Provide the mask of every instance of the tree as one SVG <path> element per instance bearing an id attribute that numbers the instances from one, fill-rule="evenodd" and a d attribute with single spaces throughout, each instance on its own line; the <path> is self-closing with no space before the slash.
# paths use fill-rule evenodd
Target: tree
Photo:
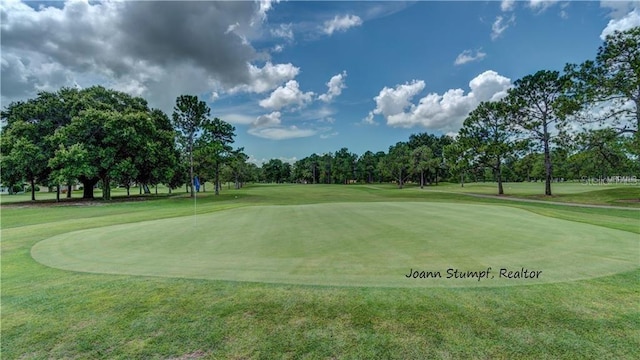
<path id="1" fill-rule="evenodd" d="M 207 123 L 210 113 L 210 109 L 204 101 L 199 101 L 197 96 L 189 95 L 181 95 L 176 100 L 176 105 L 173 114 L 173 126 L 184 135 L 187 141 L 187 151 L 189 158 L 189 174 L 191 185 L 191 197 L 194 197 L 194 183 L 193 160 L 193 151 L 194 145 L 198 132 L 202 130 Z"/>
<path id="2" fill-rule="evenodd" d="M 471 150 L 471 156 L 477 163 L 491 168 L 498 183 L 498 195 L 504 195 L 502 180 L 502 166 L 507 157 L 514 153 L 517 149 L 517 145 L 514 138 L 514 134 L 510 125 L 510 114 L 508 110 L 508 105 L 502 101 L 496 102 L 481 102 L 469 115 L 465 120 L 463 126 L 459 132 L 459 136 L 458 140 L 463 147 Z"/>
<path id="3" fill-rule="evenodd" d="M 397 144 L 389 148 L 389 152 L 385 159 L 385 167 L 389 173 L 397 182 L 399 190 L 403 188 L 405 180 L 409 174 L 411 159 L 411 152 L 406 142 L 398 142 Z"/>
<path id="4" fill-rule="evenodd" d="M 24 137 L 16 139 L 7 157 L 5 164 L 11 164 L 14 168 L 13 170 L 22 175 L 30 183 L 31 193 L 31 200 L 35 202 L 35 187 L 38 180 L 45 180 L 39 176 L 44 173 L 46 166 L 46 158 L 40 148 L 30 140 Z"/>
<path id="5" fill-rule="evenodd" d="M 559 72 L 542 70 L 532 75 L 528 75 L 514 82 L 514 87 L 509 92 L 509 98 L 510 110 L 513 115 L 513 124 L 515 129 L 524 133 L 542 149 L 544 155 L 545 169 L 545 195 L 552 195 L 551 189 L 552 173 L 551 147 L 555 141 L 565 136 L 568 123 L 568 116 L 579 109 L 577 104 L 568 97 L 565 92 L 568 79 L 560 76 Z"/>
<path id="6" fill-rule="evenodd" d="M 457 141 L 444 147 L 444 157 L 449 170 L 452 175 L 459 175 L 461 187 L 464 187 L 465 176 L 471 167 L 471 151 L 458 141 Z"/>
<path id="7" fill-rule="evenodd" d="M 203 127 L 203 134 L 202 139 L 204 140 L 213 164 L 215 188 L 215 194 L 218 195 L 220 188 L 220 167 L 230 158 L 232 150 L 231 144 L 234 142 L 235 132 L 235 127 L 226 122 L 221 120 L 218 118 L 214 118 L 213 121 L 206 123 Z"/>
<path id="8" fill-rule="evenodd" d="M 377 161 L 374 153 L 370 151 L 366 151 L 357 161 L 358 168 L 360 175 L 359 179 L 363 180 L 367 183 L 372 183 L 374 180 L 374 174 L 376 169 L 376 165 Z"/>
<path id="9" fill-rule="evenodd" d="M 338 181 L 343 184 L 348 184 L 350 180 L 354 178 L 354 172 L 356 164 L 357 155 L 350 153 L 347 148 L 342 148 L 334 154 L 333 162 L 334 174 L 334 178 Z"/>
<path id="10" fill-rule="evenodd" d="M 598 50 L 595 60 L 588 60 L 580 65 L 568 64 L 564 69 L 572 78 L 575 92 L 578 98 L 586 105 L 588 117 L 582 120 L 602 123 L 607 122 L 615 129 L 619 135 L 637 133 L 640 126 L 640 111 L 638 107 L 640 103 L 640 27 L 635 27 L 625 31 L 617 31 L 607 36 L 603 44 Z"/>
<path id="11" fill-rule="evenodd" d="M 83 174 L 94 174 L 98 171 L 90 165 L 89 154 L 82 144 L 75 143 L 69 147 L 60 144 L 59 148 L 55 153 L 53 158 L 49 159 L 48 164 L 52 171 L 50 177 L 54 184 L 67 184 L 72 182 Z M 59 200 L 59 190 L 57 196 L 57 200 Z"/>
<path id="12" fill-rule="evenodd" d="M 420 174 L 420 188 L 422 189 L 424 186 L 424 172 L 427 171 L 433 167 L 433 151 L 429 147 L 425 145 L 421 145 L 413 150 L 411 153 L 411 163 L 413 171 Z"/>

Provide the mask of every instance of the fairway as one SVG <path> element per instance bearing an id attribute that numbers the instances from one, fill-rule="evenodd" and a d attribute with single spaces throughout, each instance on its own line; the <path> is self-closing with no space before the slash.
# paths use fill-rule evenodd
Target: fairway
<path id="1" fill-rule="evenodd" d="M 454 203 L 390 202 L 250 206 L 191 216 L 116 225 L 61 234 L 38 242 L 30 251 L 35 260 L 50 267 L 83 272 L 312 285 L 395 287 L 461 287 L 522 285 L 569 281 L 604 276 L 638 268 L 639 243 L 637 234 L 593 225 L 538 215 L 526 210 L 503 206 Z M 424 272 L 425 278 L 407 278 L 410 270 Z M 537 276 L 522 279 L 522 269 Z M 476 276 L 491 267 L 491 271 L 480 279 Z"/>

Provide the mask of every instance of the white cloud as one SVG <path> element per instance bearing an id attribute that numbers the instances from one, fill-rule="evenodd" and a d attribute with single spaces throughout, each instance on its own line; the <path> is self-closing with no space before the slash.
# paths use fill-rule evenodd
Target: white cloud
<path id="1" fill-rule="evenodd" d="M 54 6 L 43 4 L 34 8 L 18 1 L 1 1 L 0 6 L 2 29 L 1 51 L 3 62 L 1 81 L 3 103 L 32 97 L 41 89 L 54 89 L 79 83 L 87 86 L 97 84 L 119 89 L 145 97 L 151 106 L 170 112 L 177 96 L 184 93 L 203 94 L 244 91 L 260 93 L 272 90 L 295 77 L 300 70 L 290 64 L 276 64 L 256 65 L 267 56 L 254 48 L 250 42 L 254 38 L 262 39 L 264 32 L 262 22 L 276 1 L 250 2 L 228 2 L 196 1 L 187 2 L 149 1 L 71 1 L 59 2 Z M 280 33 L 288 37 L 286 25 Z"/>
<path id="2" fill-rule="evenodd" d="M 546 10 L 548 8 L 558 3 L 558 0 L 530 0 L 529 5 L 530 8 L 534 10 L 538 10 L 538 12 L 542 12 Z"/>
<path id="3" fill-rule="evenodd" d="M 600 7 L 610 9 L 609 17 L 613 19 L 618 19 L 626 16 L 630 12 L 640 6 L 640 1 L 621 1 L 615 0 L 611 1 L 608 0 L 604 1 L 600 1 Z"/>
<path id="4" fill-rule="evenodd" d="M 322 139 L 326 139 L 337 136 L 338 135 L 340 134 L 337 132 L 332 132 L 334 133 L 326 134 L 321 134 L 319 137 Z"/>
<path id="5" fill-rule="evenodd" d="M 486 55 L 486 53 L 485 53 L 480 50 L 476 50 L 474 54 L 474 50 L 464 50 L 463 52 L 459 54 L 455 60 L 454 64 L 456 65 L 460 65 L 465 64 L 469 62 L 478 61 L 482 60 Z"/>
<path id="6" fill-rule="evenodd" d="M 411 105 L 411 101 L 413 97 L 424 89 L 425 85 L 424 81 L 413 80 L 411 83 L 406 83 L 401 85 L 397 85 L 395 89 L 384 87 L 377 96 L 373 98 L 376 102 L 376 107 L 373 111 L 373 114 L 381 114 L 386 117 L 402 112 Z"/>
<path id="7" fill-rule="evenodd" d="M 292 24 L 280 24 L 278 28 L 272 29 L 270 31 L 272 35 L 273 36 L 286 39 L 290 41 L 291 41 L 295 38 L 294 37 L 292 29 Z"/>
<path id="8" fill-rule="evenodd" d="M 346 71 L 344 71 L 340 74 L 334 75 L 329 81 L 326 85 L 327 85 L 328 89 L 327 93 L 319 95 L 319 100 L 326 102 L 330 102 L 336 97 L 340 95 L 343 89 L 347 87 L 344 83 L 344 80 L 347 75 Z"/>
<path id="9" fill-rule="evenodd" d="M 277 110 L 290 106 L 297 105 L 297 107 L 303 107 L 313 100 L 314 92 L 305 92 L 300 91 L 298 82 L 295 80 L 289 80 L 286 84 L 275 89 L 268 98 L 262 100 L 258 103 L 262 107 L 270 109 Z"/>
<path id="10" fill-rule="evenodd" d="M 249 134 L 262 138 L 274 140 L 283 140 L 297 138 L 309 137 L 315 135 L 317 132 L 317 130 L 311 129 L 301 129 L 297 127 L 292 125 L 293 126 L 285 127 L 281 126 L 277 127 L 253 128 L 248 130 Z"/>
<path id="11" fill-rule="evenodd" d="M 380 124 L 374 120 L 375 115 L 373 111 L 370 111 L 366 117 L 362 119 L 361 123 L 365 125 L 374 125 L 376 126 Z"/>
<path id="12" fill-rule="evenodd" d="M 336 16 L 331 20 L 324 22 L 323 32 L 330 35 L 337 31 L 345 31 L 352 27 L 359 26 L 362 24 L 362 20 L 359 16 L 353 15 Z"/>
<path id="13" fill-rule="evenodd" d="M 256 117 L 242 114 L 232 113 L 228 113 L 230 114 L 223 114 L 217 117 L 229 123 L 239 125 L 245 125 L 252 124 L 255 120 L 256 122 Z"/>
<path id="14" fill-rule="evenodd" d="M 599 37 L 603 40 L 605 40 L 607 35 L 611 35 L 616 31 L 622 31 L 627 30 L 634 27 L 640 26 L 640 13 L 638 9 L 635 9 L 622 18 L 616 19 L 611 19 Z"/>
<path id="15" fill-rule="evenodd" d="M 277 111 L 257 117 L 256 120 L 251 123 L 252 127 L 256 128 L 259 127 L 271 127 L 276 126 L 281 124 L 281 113 Z"/>
<path id="16" fill-rule="evenodd" d="M 407 128 L 419 126 L 429 129 L 447 132 L 458 131 L 467 115 L 482 101 L 495 101 L 506 95 L 507 89 L 511 87 L 511 80 L 500 75 L 496 71 L 488 70 L 477 76 L 469 82 L 470 90 L 466 95 L 462 89 L 450 89 L 443 94 L 431 93 L 420 99 L 417 106 L 409 101 L 424 88 L 424 81 L 414 81 L 410 84 L 400 85 L 394 89 L 384 88 L 375 99 L 378 106 L 363 120 L 363 123 L 374 123 L 373 118 L 375 114 L 382 114 L 389 126 Z"/>
<path id="17" fill-rule="evenodd" d="M 492 29 L 491 38 L 493 40 L 495 40 L 500 37 L 505 30 L 511 25 L 516 22 L 515 21 L 515 16 L 512 15 L 509 19 L 506 19 L 502 16 L 497 16 L 496 19 L 492 25 Z"/>
<path id="18" fill-rule="evenodd" d="M 294 78 L 299 74 L 300 70 L 299 68 L 294 66 L 290 63 L 273 65 L 271 62 L 267 62 L 261 69 L 256 66 L 251 64 L 247 64 L 248 67 L 249 79 L 248 83 L 237 86 L 229 90 L 230 93 L 245 92 L 261 93 L 272 90 L 279 86 L 281 84 Z"/>
<path id="19" fill-rule="evenodd" d="M 503 0 L 501 3 L 501 10 L 504 12 L 511 11 L 514 9 L 515 5 L 515 0 Z"/>

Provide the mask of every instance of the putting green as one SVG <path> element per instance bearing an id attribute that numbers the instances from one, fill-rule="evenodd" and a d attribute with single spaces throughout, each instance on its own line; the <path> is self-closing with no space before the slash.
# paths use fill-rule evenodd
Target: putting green
<path id="1" fill-rule="evenodd" d="M 322 285 L 413 287 L 504 286 L 568 281 L 603 276 L 639 267 L 640 239 L 638 234 L 542 216 L 507 206 L 477 205 L 446 203 L 385 202 L 381 203 L 339 203 L 304 205 L 246 207 L 189 217 L 182 217 L 96 228 L 62 234 L 39 242 L 32 249 L 32 256 L 39 262 L 51 267 L 82 272 Z"/>

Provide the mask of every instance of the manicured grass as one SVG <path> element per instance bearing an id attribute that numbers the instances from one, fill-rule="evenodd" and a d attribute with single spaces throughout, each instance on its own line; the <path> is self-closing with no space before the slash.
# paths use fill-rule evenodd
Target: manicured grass
<path id="1" fill-rule="evenodd" d="M 579 182 L 552 183 L 552 197 L 544 196 L 544 182 L 524 182 L 522 183 L 504 183 L 504 196 L 568 203 L 591 204 L 625 207 L 640 208 L 640 184 L 605 184 L 589 185 Z M 467 193 L 493 195 L 497 195 L 497 183 L 469 183 L 462 187 L 458 184 L 442 184 L 438 186 L 432 186 L 425 188 L 429 191 L 450 191 L 458 193 Z"/>
<path id="2" fill-rule="evenodd" d="M 529 359 L 552 358 L 634 359 L 640 346 L 639 277 L 639 253 L 629 253 L 637 268 L 617 274 L 585 280 L 521 286 L 401 288 L 312 286 L 87 273 L 61 270 L 41 265 L 30 257 L 32 247 L 43 240 L 74 231 L 92 229 L 91 233 L 100 233 L 101 227 L 191 216 L 196 211 L 200 217 L 232 214 L 258 206 L 288 205 L 293 210 L 304 204 L 363 203 L 375 204 L 389 202 L 401 206 L 442 206 L 471 204 L 502 205 L 487 207 L 513 209 L 514 214 L 525 210 L 531 214 L 530 222 L 542 215 L 551 222 L 562 220 L 567 227 L 585 225 L 595 233 L 612 229 L 624 230 L 640 242 L 640 211 L 634 210 L 583 208 L 473 198 L 462 194 L 428 192 L 413 188 L 396 190 L 391 186 L 253 186 L 237 191 L 226 191 L 218 198 L 209 193 L 199 196 L 195 205 L 189 197 L 80 206 L 27 207 L 21 204 L 2 207 L 2 291 L 2 358 L 10 359 L 67 358 L 147 358 L 151 359 L 230 358 L 454 358 Z M 575 250 L 589 253 L 598 244 L 574 244 Z M 532 259 L 538 251 L 530 251 Z"/>
<path id="3" fill-rule="evenodd" d="M 32 257 L 45 265 L 68 270 L 104 273 L 303 284 L 408 287 L 453 286 L 502 286 L 567 281 L 605 275 L 634 269 L 637 265 L 637 254 L 640 250 L 636 234 L 581 223 L 549 218 L 518 209 L 493 205 L 399 202 L 377 202 L 247 207 L 207 214 L 110 226 L 61 234 L 38 243 L 32 248 Z M 524 267 L 530 271 L 543 270 L 537 276 L 525 279 L 503 277 L 499 269 L 520 270 Z M 418 280 L 406 277 L 410 270 L 432 272 L 434 278 Z M 462 273 L 484 271 L 492 267 L 482 278 L 457 277 L 456 269 Z"/>

